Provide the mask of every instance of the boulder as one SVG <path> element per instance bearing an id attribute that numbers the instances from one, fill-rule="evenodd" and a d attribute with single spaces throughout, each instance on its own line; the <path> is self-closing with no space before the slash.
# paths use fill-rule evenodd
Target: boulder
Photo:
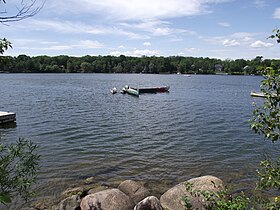
<path id="1" fill-rule="evenodd" d="M 80 203 L 81 210 L 93 210 L 91 209 L 98 210 L 129 210 L 133 209 L 134 205 L 134 203 L 131 198 L 118 189 L 109 189 L 107 190 L 102 191 L 92 194 L 90 194 L 83 198 L 81 204 Z"/>
<path id="2" fill-rule="evenodd" d="M 203 204 L 203 198 L 202 196 L 198 197 L 192 197 L 189 192 L 186 191 L 186 189 L 185 182 L 183 182 L 170 189 L 161 196 L 160 201 L 161 204 L 164 209 L 169 210 L 185 210 L 184 201 L 183 202 L 183 197 L 187 196 L 189 199 L 192 205 L 193 209 L 204 209 Z M 194 190 L 207 191 L 217 192 L 222 189 L 223 189 L 223 182 L 219 178 L 212 176 L 201 176 L 203 177 L 194 178 L 187 181 L 193 185 L 192 189 Z"/>
<path id="3" fill-rule="evenodd" d="M 69 188 L 62 192 L 62 194 L 61 194 L 64 198 L 67 197 L 74 195 L 82 195 L 85 190 L 83 187 L 76 187 L 74 188 Z"/>
<path id="4" fill-rule="evenodd" d="M 79 196 L 77 195 L 72 195 L 72 196 L 65 199 L 61 201 L 59 205 L 57 210 L 75 210 L 80 209 L 80 204 L 81 200 Z"/>
<path id="5" fill-rule="evenodd" d="M 159 199 L 154 196 L 150 196 L 146 198 L 137 204 L 134 208 L 134 210 L 163 210 L 163 209 L 161 205 Z"/>
<path id="6" fill-rule="evenodd" d="M 151 195 L 149 190 L 144 187 L 138 183 L 132 180 L 125 180 L 127 181 L 123 181 L 118 187 L 119 191 L 120 190 L 130 197 L 134 202 L 134 204 L 136 204 L 140 201 L 147 197 L 147 196 Z"/>

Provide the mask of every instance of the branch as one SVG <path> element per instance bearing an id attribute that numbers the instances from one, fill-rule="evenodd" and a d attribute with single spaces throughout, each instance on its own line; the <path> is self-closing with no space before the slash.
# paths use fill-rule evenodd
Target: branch
<path id="1" fill-rule="evenodd" d="M 36 1 L 38 0 L 31 0 L 30 4 L 24 3 L 24 1 L 23 0 L 21 1 L 21 5 L 20 7 L 16 7 L 17 9 L 17 13 L 14 15 L 8 15 L 6 16 L 2 14 L 7 14 L 9 12 L 5 11 L 0 12 L 0 19 L 0 23 L 14 22 L 22 20 L 33 16 L 37 14 L 43 7 L 46 1 L 47 0 L 44 0 L 41 6 L 35 7 Z M 5 0 L 2 0 L 5 4 L 6 3 Z M 1 0 L 0 1 L 1 4 Z"/>

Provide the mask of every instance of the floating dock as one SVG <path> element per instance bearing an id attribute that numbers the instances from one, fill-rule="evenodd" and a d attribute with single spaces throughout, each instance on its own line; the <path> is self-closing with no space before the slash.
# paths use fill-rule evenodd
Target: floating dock
<path id="1" fill-rule="evenodd" d="M 15 122 L 16 120 L 16 114 L 12 112 L 4 112 L 0 111 L 0 124 L 8 123 L 11 122 Z"/>

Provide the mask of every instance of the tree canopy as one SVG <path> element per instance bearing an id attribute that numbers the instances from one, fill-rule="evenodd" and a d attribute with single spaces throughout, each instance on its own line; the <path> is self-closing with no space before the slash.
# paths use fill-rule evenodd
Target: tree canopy
<path id="1" fill-rule="evenodd" d="M 261 74 L 263 69 L 272 65 L 273 65 L 277 68 L 280 67 L 280 60 L 270 59 L 264 59 L 260 56 L 257 57 L 251 60 L 240 59 L 232 60 L 224 60 L 211 58 L 174 56 L 166 57 L 145 57 L 131 57 L 122 55 L 118 57 L 112 56 L 89 56 L 75 57 L 64 55 L 50 57 L 45 55 L 32 57 L 25 55 L 20 55 L 16 57 L 5 56 L 6 62 L 0 65 L 0 72 L 21 73 L 155 73 L 153 74 L 164 73 L 171 74 L 175 73 L 190 74 L 213 74 L 220 73 L 246 75 L 252 75 Z"/>

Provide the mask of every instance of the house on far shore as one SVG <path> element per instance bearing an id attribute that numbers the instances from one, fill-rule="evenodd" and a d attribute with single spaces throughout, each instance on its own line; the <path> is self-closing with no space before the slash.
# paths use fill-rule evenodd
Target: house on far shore
<path id="1" fill-rule="evenodd" d="M 223 68 L 224 67 L 220 64 L 215 64 L 214 68 L 215 66 L 215 72 L 222 72 Z"/>

